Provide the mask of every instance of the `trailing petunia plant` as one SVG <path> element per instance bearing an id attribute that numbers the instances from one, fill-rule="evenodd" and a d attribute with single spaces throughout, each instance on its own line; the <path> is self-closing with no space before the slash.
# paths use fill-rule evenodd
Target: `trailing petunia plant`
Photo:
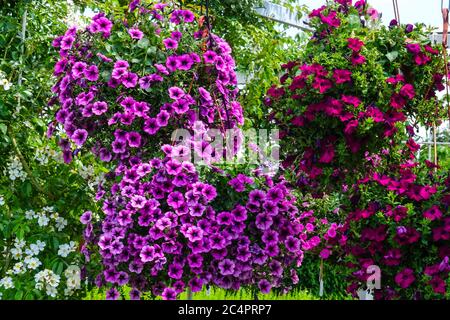
<path id="1" fill-rule="evenodd" d="M 280 79 L 280 83 L 269 90 L 265 101 L 273 121 L 281 130 L 282 149 L 285 155 L 284 166 L 290 169 L 297 184 L 318 192 L 330 190 L 341 184 L 352 184 L 367 170 L 371 170 L 371 166 L 364 166 L 365 154 L 380 154 L 407 139 L 406 124 L 411 131 L 421 125 L 431 125 L 442 113 L 437 108 L 436 90 L 444 90 L 443 81 L 445 69 L 440 48 L 432 45 L 427 37 L 428 31 L 423 25 L 398 26 L 393 23 L 389 28 L 377 22 L 378 17 L 365 1 L 357 1 L 354 6 L 348 1 L 336 1 L 311 12 L 309 23 L 315 33 L 305 46 L 299 59 L 283 65 L 285 72 Z"/>
<path id="2" fill-rule="evenodd" d="M 61 127 L 66 135 L 59 140 L 67 163 L 71 161 L 73 149 L 89 149 L 104 162 L 119 161 L 134 156 L 145 156 L 151 158 L 158 152 L 162 144 L 170 142 L 174 129 L 191 129 L 202 124 L 206 128 L 217 128 L 224 132 L 243 123 L 242 108 L 236 100 L 237 77 L 234 71 L 235 63 L 230 55 L 231 49 L 227 43 L 208 31 L 206 22 L 197 22 L 193 13 L 188 10 L 182 10 L 172 4 L 142 4 L 132 1 L 125 21 L 112 21 L 103 14 L 96 15 L 86 30 L 69 29 L 65 34 L 54 41 L 54 46 L 60 49 L 60 59 L 55 66 L 55 75 L 59 80 L 52 90 L 57 94 L 52 102 L 60 106 L 56 113 L 55 120 L 49 130 Z"/>
<path id="3" fill-rule="evenodd" d="M 317 219 L 327 219 L 331 223 L 328 230 L 317 230 L 321 240 L 315 251 L 315 257 L 340 266 L 339 270 L 347 276 L 348 292 L 357 297 L 365 289 L 373 267 L 378 267 L 381 273 L 381 285 L 374 293 L 375 299 L 433 299 L 446 297 L 449 271 L 449 234 L 448 173 L 429 161 L 420 162 L 416 154 L 420 147 L 415 140 L 419 126 L 438 124 L 444 113 L 435 94 L 444 89 L 445 65 L 441 49 L 432 45 L 428 39 L 428 30 L 421 25 L 400 25 L 393 20 L 388 28 L 380 25 L 377 12 L 364 1 L 336 1 L 311 12 L 309 22 L 315 31 L 299 59 L 284 65 L 286 72 L 280 79 L 280 83 L 269 90 L 266 102 L 274 122 L 283 129 L 282 147 L 287 179 L 296 185 Z"/>

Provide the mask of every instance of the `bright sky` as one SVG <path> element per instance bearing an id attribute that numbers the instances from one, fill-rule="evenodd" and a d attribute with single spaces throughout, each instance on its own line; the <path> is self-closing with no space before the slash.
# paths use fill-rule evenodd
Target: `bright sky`
<path id="1" fill-rule="evenodd" d="M 440 32 L 442 28 L 441 0 L 398 0 L 398 3 L 400 14 L 401 23 L 413 23 L 421 22 L 431 26 L 438 27 Z M 383 23 L 388 24 L 394 17 L 393 3 L 392 0 L 368 0 L 369 4 L 383 14 Z M 319 7 L 327 2 L 324 0 L 299 0 L 299 3 L 308 5 L 311 9 Z M 448 1 L 444 0 L 445 7 L 449 7 Z"/>

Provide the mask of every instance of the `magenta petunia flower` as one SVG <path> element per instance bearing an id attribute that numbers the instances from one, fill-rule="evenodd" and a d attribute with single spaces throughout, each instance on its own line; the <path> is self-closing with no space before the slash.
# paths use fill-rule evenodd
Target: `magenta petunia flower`
<path id="1" fill-rule="evenodd" d="M 161 295 L 162 299 L 165 300 L 176 300 L 177 296 L 177 292 L 172 288 L 168 287 L 164 289 Z"/>
<path id="2" fill-rule="evenodd" d="M 192 57 L 188 54 L 181 55 L 183 56 L 178 57 L 177 67 L 180 71 L 181 70 L 187 71 L 191 69 L 194 62 L 193 61 Z"/>
<path id="3" fill-rule="evenodd" d="M 440 210 L 439 206 L 435 205 L 434 206 L 424 212 L 423 215 L 425 218 L 432 221 L 441 219 L 441 218 L 443 215 L 442 211 Z"/>
<path id="4" fill-rule="evenodd" d="M 409 268 L 405 268 L 395 276 L 395 281 L 397 285 L 404 289 L 408 288 L 415 280 L 414 272 L 413 270 Z"/>
<path id="5" fill-rule="evenodd" d="M 334 69 L 333 76 L 334 78 L 336 83 L 338 84 L 342 84 L 348 82 L 349 82 L 353 79 L 351 79 L 352 72 L 348 70 L 344 70 L 336 69 L 335 71 Z"/>
<path id="6" fill-rule="evenodd" d="M 181 39 L 183 35 L 180 31 L 175 31 L 171 32 L 171 38 L 176 41 L 179 42 Z"/>
<path id="7" fill-rule="evenodd" d="M 214 64 L 216 59 L 217 55 L 214 51 L 206 51 L 203 56 L 205 63 L 210 64 Z"/>
<path id="8" fill-rule="evenodd" d="M 157 125 L 160 127 L 164 127 L 168 125 L 168 122 L 170 118 L 170 114 L 167 111 L 163 110 L 159 112 L 156 118 Z"/>
<path id="9" fill-rule="evenodd" d="M 155 133 L 159 131 L 160 127 L 158 124 L 156 119 L 154 118 L 149 118 L 149 119 L 145 121 L 144 125 L 143 130 L 150 135 L 154 135 Z"/>
<path id="10" fill-rule="evenodd" d="M 365 63 L 366 62 L 366 58 L 363 56 L 359 54 L 354 54 L 351 59 L 352 64 L 355 65 L 361 65 Z"/>
<path id="11" fill-rule="evenodd" d="M 137 28 L 136 27 L 128 30 L 128 32 L 132 39 L 141 40 L 144 36 L 143 32 Z"/>
<path id="12" fill-rule="evenodd" d="M 71 35 L 65 35 L 61 40 L 60 45 L 61 49 L 66 50 L 70 50 L 72 47 L 75 40 L 75 37 Z"/>
<path id="13" fill-rule="evenodd" d="M 413 85 L 409 84 L 405 84 L 401 89 L 399 94 L 406 98 L 410 99 L 410 100 L 414 98 L 416 94 L 414 89 Z"/>
<path id="14" fill-rule="evenodd" d="M 164 46 L 165 44 L 166 49 L 171 50 L 176 50 L 178 47 L 178 42 L 175 40 L 171 38 L 169 38 L 164 40 L 163 39 Z"/>
<path id="15" fill-rule="evenodd" d="M 179 60 L 177 56 L 169 56 L 166 61 L 166 65 L 167 69 L 171 72 L 175 72 L 178 68 L 180 64 L 179 65 Z"/>
<path id="16" fill-rule="evenodd" d="M 357 38 L 349 38 L 348 41 L 348 46 L 352 51 L 356 53 L 360 51 L 361 51 L 362 47 L 364 46 L 364 42 L 361 40 Z"/>
<path id="17" fill-rule="evenodd" d="M 170 99 L 178 100 L 184 97 L 185 93 L 184 90 L 178 87 L 172 87 L 168 89 Z"/>
<path id="18" fill-rule="evenodd" d="M 416 55 L 416 54 L 420 53 L 422 49 L 421 48 L 419 44 L 408 43 L 407 45 L 406 43 L 406 49 L 411 53 Z"/>

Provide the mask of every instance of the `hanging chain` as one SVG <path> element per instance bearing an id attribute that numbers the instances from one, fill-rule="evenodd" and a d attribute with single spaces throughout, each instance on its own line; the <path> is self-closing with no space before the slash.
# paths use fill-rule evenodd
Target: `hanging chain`
<path id="1" fill-rule="evenodd" d="M 393 0 L 394 15 L 396 20 L 400 26 L 401 23 L 400 18 L 400 13 L 398 4 L 397 0 Z"/>

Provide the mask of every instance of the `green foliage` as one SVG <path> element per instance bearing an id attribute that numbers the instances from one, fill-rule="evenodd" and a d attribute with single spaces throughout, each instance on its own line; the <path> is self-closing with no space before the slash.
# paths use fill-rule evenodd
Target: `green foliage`
<path id="1" fill-rule="evenodd" d="M 64 290 L 67 278 L 65 273 L 69 265 L 80 263 L 81 257 L 72 253 L 65 258 L 58 254 L 60 245 L 76 242 L 81 238 L 78 217 L 80 210 L 90 206 L 92 189 L 92 181 L 88 184 L 86 178 L 94 176 L 86 172 L 90 160 L 85 158 L 86 167 L 79 160 L 71 166 L 65 165 L 55 143 L 48 140 L 46 136 L 47 126 L 51 118 L 47 106 L 51 93 L 52 78 L 54 59 L 51 41 L 67 27 L 63 18 L 68 15 L 69 9 L 66 1 L 39 0 L 41 1 L 10 1 L 0 7 L 1 20 L 0 25 L 0 80 L 7 81 L 8 86 L 0 86 L 0 169 L 3 174 L 0 177 L 0 279 L 11 277 L 14 287 L 0 285 L 0 292 L 4 299 L 42 299 L 57 296 L 65 297 Z M 41 288 L 35 280 L 36 274 L 46 269 L 51 270 L 61 279 L 56 293 L 45 285 Z M 45 243 L 45 248 L 38 253 L 26 250 L 38 241 Z M 26 257 L 39 259 L 40 265 L 33 269 L 26 261 L 31 261 Z M 22 263 L 22 271 L 11 269 L 18 266 Z M 14 249 L 22 251 L 14 257 Z M 69 227 L 61 227 L 66 222 Z M 75 292 L 67 292 L 68 297 Z"/>

